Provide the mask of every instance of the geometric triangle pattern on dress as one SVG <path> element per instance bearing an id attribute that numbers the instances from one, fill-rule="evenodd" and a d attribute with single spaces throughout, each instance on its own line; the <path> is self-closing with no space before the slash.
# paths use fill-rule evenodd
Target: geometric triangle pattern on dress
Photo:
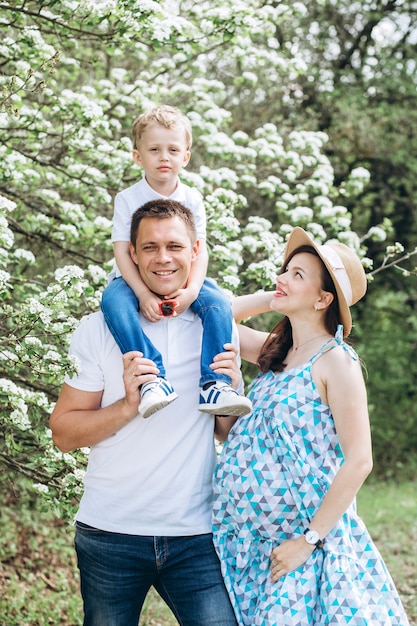
<path id="1" fill-rule="evenodd" d="M 269 372 L 256 377 L 249 394 L 253 404 L 252 413 L 237 420 L 231 430 L 216 467 L 214 486 L 213 534 L 226 585 L 240 626 L 323 626 L 327 625 L 372 626 L 409 626 L 397 591 L 381 556 L 362 521 L 357 514 L 354 501 L 326 538 L 323 548 L 315 550 L 302 566 L 273 584 L 270 579 L 270 556 L 272 549 L 284 540 L 298 537 L 308 525 L 343 461 L 343 457 L 329 407 L 323 404 L 312 379 L 311 368 L 316 359 L 339 344 L 354 358 L 358 358 L 352 349 L 333 338 L 305 365 L 277 373 Z"/>

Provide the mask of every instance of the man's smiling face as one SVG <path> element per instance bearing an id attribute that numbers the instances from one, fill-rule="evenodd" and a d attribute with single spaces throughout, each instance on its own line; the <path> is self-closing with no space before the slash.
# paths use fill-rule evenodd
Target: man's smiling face
<path id="1" fill-rule="evenodd" d="M 131 245 L 131 254 L 134 261 L 138 266 L 142 280 L 151 291 L 161 296 L 173 294 L 186 286 L 189 276 L 192 262 L 196 258 L 198 251 L 198 242 L 192 243 L 187 226 L 181 218 L 176 217 L 162 219 L 144 218 L 140 222 L 137 234 L 135 251 Z"/>

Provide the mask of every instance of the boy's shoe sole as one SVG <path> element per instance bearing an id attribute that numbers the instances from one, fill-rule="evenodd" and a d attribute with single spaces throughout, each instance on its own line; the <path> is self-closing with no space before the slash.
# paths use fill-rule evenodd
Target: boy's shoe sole
<path id="1" fill-rule="evenodd" d="M 240 416 L 248 414 L 252 411 L 252 402 L 247 398 L 240 395 L 228 385 L 226 383 L 218 382 L 205 389 L 200 389 L 200 398 L 199 411 L 206 413 L 222 416 Z"/>
<path id="2" fill-rule="evenodd" d="M 143 385 L 141 389 L 141 402 L 139 406 L 139 415 L 146 419 L 156 412 L 167 406 L 178 397 L 172 386 L 163 378 L 159 378 L 155 381 L 152 381 Z"/>

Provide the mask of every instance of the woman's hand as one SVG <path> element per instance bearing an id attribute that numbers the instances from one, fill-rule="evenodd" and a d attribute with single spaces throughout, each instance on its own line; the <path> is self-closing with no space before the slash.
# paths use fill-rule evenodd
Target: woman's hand
<path id="1" fill-rule="evenodd" d="M 280 545 L 274 548 L 271 553 L 271 563 L 270 567 L 271 573 L 271 581 L 275 582 L 285 575 L 296 569 L 306 562 L 316 547 L 307 543 L 303 535 L 295 539 L 283 541 Z"/>

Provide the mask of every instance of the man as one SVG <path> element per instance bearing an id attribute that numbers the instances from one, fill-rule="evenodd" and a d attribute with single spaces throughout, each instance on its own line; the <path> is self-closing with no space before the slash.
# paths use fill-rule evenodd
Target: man
<path id="1" fill-rule="evenodd" d="M 236 622 L 222 579 L 211 536 L 212 478 L 215 456 L 213 433 L 223 441 L 236 418 L 215 416 L 198 412 L 202 323 L 188 308 L 182 315 L 167 317 L 156 323 L 140 320 L 144 329 L 163 356 L 169 378 L 175 385 L 179 397 L 173 403 L 146 419 L 138 415 L 141 385 L 155 378 L 158 372 L 154 363 L 137 351 L 122 355 L 99 311 L 86 317 L 74 334 L 70 351 L 80 360 L 80 374 L 66 379 L 50 420 L 54 442 L 63 452 L 91 445 L 84 492 L 76 518 L 76 547 L 85 615 L 84 626 L 137 626 L 143 602 L 150 587 L 154 586 L 183 626 L 235 626 Z M 193 217 L 189 210 L 176 201 L 159 199 L 146 204 L 135 212 L 132 219 L 130 251 L 144 282 L 161 299 L 185 286 L 198 250 Z M 231 376 L 235 387 L 241 382 L 234 346 L 226 345 L 226 351 L 217 356 L 212 366 L 216 371 Z"/>

